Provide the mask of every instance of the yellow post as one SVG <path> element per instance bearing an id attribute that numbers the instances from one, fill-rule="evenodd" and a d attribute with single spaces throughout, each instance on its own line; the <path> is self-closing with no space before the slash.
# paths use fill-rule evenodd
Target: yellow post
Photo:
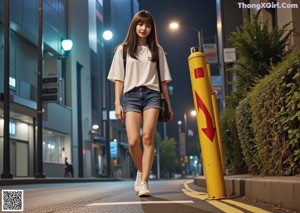
<path id="1" fill-rule="evenodd" d="M 200 139 L 200 143 L 202 154 L 202 159 L 205 173 L 206 183 L 208 194 L 208 198 L 226 198 L 226 193 L 224 179 L 224 175 L 220 156 L 220 152 L 218 143 L 218 139 L 216 135 L 216 130 L 214 118 L 213 111 L 211 96 L 209 89 L 209 80 L 207 74 L 207 67 L 206 62 L 205 55 L 195 48 L 192 48 L 192 52 L 188 59 L 194 100 L 195 109 L 197 113 L 197 119 L 198 131 Z"/>
<path id="2" fill-rule="evenodd" d="M 225 173 L 224 164 L 223 150 L 222 145 L 222 141 L 220 129 L 219 116 L 217 104 L 216 93 L 214 92 L 212 92 L 211 95 L 213 107 L 215 121 L 216 127 L 217 136 L 218 140 L 218 144 L 220 153 L 220 157 L 221 161 L 223 174 Z"/>
<path id="3" fill-rule="evenodd" d="M 206 64 L 207 68 L 207 77 L 209 85 L 209 92 L 211 93 L 213 91 L 212 88 L 212 82 L 211 78 L 210 65 L 208 64 Z"/>
<path id="4" fill-rule="evenodd" d="M 215 122 L 217 135 L 218 139 L 218 143 L 220 154 L 220 155 L 222 166 L 223 173 L 225 171 L 224 168 L 224 160 L 223 153 L 222 142 L 220 129 L 219 116 L 217 104 L 216 93 L 213 91 L 212 86 L 211 74 L 210 70 L 210 66 L 211 65 L 207 64 L 207 73 L 209 81 L 209 89 L 211 96 L 213 108 L 214 116 L 214 120 Z"/>

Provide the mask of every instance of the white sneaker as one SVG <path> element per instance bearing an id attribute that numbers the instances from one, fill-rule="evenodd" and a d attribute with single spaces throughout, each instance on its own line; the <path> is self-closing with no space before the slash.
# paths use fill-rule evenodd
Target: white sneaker
<path id="1" fill-rule="evenodd" d="M 136 193 L 140 192 L 139 191 L 139 187 L 141 183 L 142 177 L 142 172 L 140 172 L 138 171 L 136 176 L 136 180 L 134 186 Z"/>
<path id="2" fill-rule="evenodd" d="M 144 182 L 145 183 L 142 183 L 140 184 L 138 196 L 141 197 L 146 197 L 150 196 L 150 192 L 148 186 L 148 184 Z"/>

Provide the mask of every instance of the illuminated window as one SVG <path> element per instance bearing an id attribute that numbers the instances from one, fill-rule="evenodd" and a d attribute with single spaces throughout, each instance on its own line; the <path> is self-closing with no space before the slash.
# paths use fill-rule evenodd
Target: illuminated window
<path id="1" fill-rule="evenodd" d="M 9 124 L 9 134 L 13 136 L 17 135 L 16 134 L 16 122 L 14 121 L 10 121 Z"/>
<path id="2" fill-rule="evenodd" d="M 9 83 L 10 87 L 15 88 L 16 86 L 16 82 L 15 78 L 11 77 L 9 77 Z"/>
<path id="3" fill-rule="evenodd" d="M 64 157 L 68 157 L 68 161 L 70 162 L 71 160 L 69 155 L 66 155 L 66 153 L 62 153 L 63 148 L 64 148 L 64 152 L 68 152 L 69 149 L 70 151 L 70 144 L 68 140 L 67 142 L 67 135 L 59 133 L 54 131 L 44 130 L 43 133 L 43 161 L 49 163 L 64 163 Z"/>

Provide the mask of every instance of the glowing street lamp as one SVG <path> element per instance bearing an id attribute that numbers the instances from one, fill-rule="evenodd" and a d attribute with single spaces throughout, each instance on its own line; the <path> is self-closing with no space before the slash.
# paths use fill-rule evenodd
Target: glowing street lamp
<path id="1" fill-rule="evenodd" d="M 179 28 L 179 24 L 177 22 L 173 22 L 170 24 L 170 28 L 175 30 Z"/>
<path id="2" fill-rule="evenodd" d="M 193 110 L 190 112 L 191 116 L 195 117 L 196 116 L 196 112 L 197 111 Z"/>
<path id="3" fill-rule="evenodd" d="M 70 51 L 72 49 L 73 45 L 73 43 L 71 39 L 63 39 L 61 44 L 64 51 Z"/>
<path id="4" fill-rule="evenodd" d="M 202 40 L 201 31 L 193 27 L 185 25 L 181 25 L 177 22 L 171 22 L 169 26 L 170 28 L 170 29 L 174 30 L 178 30 L 180 27 L 183 28 L 184 28 L 197 32 L 198 36 L 198 43 L 200 51 L 203 51 L 203 44 Z"/>
<path id="5" fill-rule="evenodd" d="M 99 129 L 99 125 L 98 124 L 94 124 L 92 127 L 93 130 L 98 130 Z"/>
<path id="6" fill-rule="evenodd" d="M 108 41 L 112 39 L 113 35 L 113 33 L 109 30 L 107 30 L 103 32 L 103 38 Z"/>

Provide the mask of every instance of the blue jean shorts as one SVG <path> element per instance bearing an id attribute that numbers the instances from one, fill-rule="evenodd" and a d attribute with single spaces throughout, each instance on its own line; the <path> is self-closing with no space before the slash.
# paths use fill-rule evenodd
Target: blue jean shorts
<path id="1" fill-rule="evenodd" d="M 130 112 L 128 111 L 135 112 L 142 112 L 147 109 L 152 108 L 159 108 L 160 110 L 160 105 L 161 101 L 160 92 L 156 91 L 150 89 L 145 86 L 140 86 L 142 87 L 137 87 L 124 94 L 123 101 L 123 108 L 124 112 Z"/>

